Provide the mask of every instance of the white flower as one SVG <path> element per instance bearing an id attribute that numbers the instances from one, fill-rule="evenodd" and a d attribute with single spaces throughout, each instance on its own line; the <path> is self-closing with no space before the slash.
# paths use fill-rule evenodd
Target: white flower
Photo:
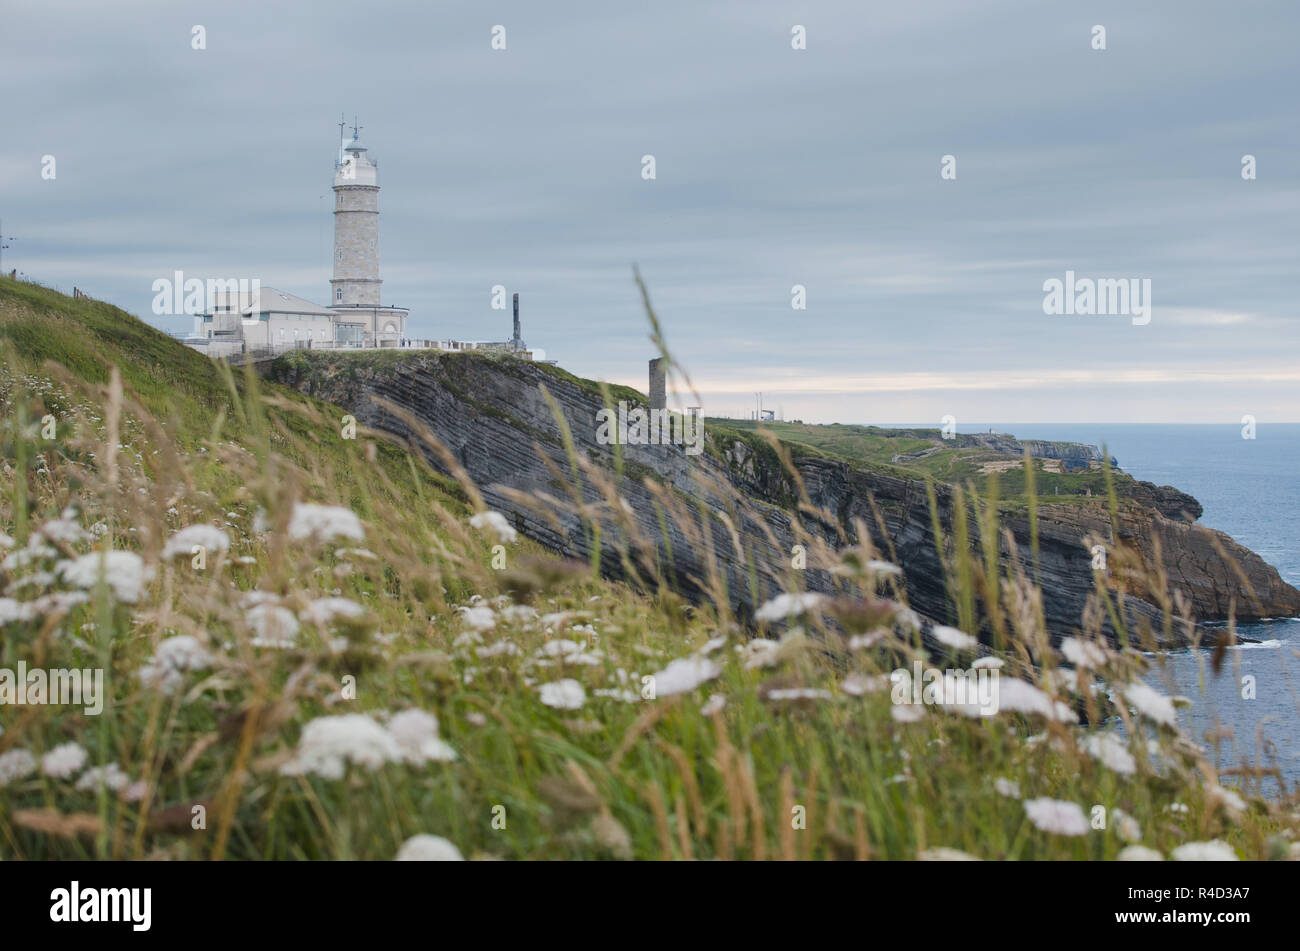
<path id="1" fill-rule="evenodd" d="M 860 650 L 869 648 L 881 640 L 887 632 L 883 629 L 879 629 L 863 634 L 857 634 L 850 636 L 847 646 L 850 651 Z"/>
<path id="2" fill-rule="evenodd" d="M 1197 842 L 1187 843 L 1176 848 L 1171 853 L 1171 858 L 1175 861 L 1238 861 L 1239 859 L 1233 848 L 1222 840 L 1213 840 L 1206 842 Z"/>
<path id="3" fill-rule="evenodd" d="M 887 675 L 868 676 L 860 673 L 854 673 L 845 678 L 841 683 L 841 689 L 848 694 L 855 696 L 860 696 L 889 689 L 891 681 Z"/>
<path id="4" fill-rule="evenodd" d="M 1141 838 L 1141 831 L 1140 826 L 1136 819 L 1122 810 L 1114 807 L 1111 811 L 1111 822 L 1119 837 L 1128 842 L 1138 842 Z"/>
<path id="5" fill-rule="evenodd" d="M 1079 668 L 1093 668 L 1102 666 L 1106 661 L 1106 651 L 1098 644 L 1077 638 L 1065 638 L 1060 645 L 1060 650 L 1068 662 Z"/>
<path id="6" fill-rule="evenodd" d="M 13 538 L 0 530 L 0 548 L 13 548 L 16 544 Z"/>
<path id="7" fill-rule="evenodd" d="M 953 627 L 940 625 L 935 625 L 931 630 L 932 636 L 942 644 L 957 650 L 972 650 L 978 643 L 976 638 Z"/>
<path id="8" fill-rule="evenodd" d="M 701 707 L 700 712 L 704 717 L 712 716 L 722 711 L 726 705 L 726 697 L 722 694 L 711 694 L 707 702 Z"/>
<path id="9" fill-rule="evenodd" d="M 102 767 L 91 767 L 76 781 L 75 788 L 82 791 L 93 791 L 98 789 L 101 785 L 111 791 L 118 791 L 129 783 L 129 778 L 115 762 Z"/>
<path id="10" fill-rule="evenodd" d="M 755 613 L 756 619 L 762 621 L 777 621 L 814 610 L 825 600 L 825 596 L 815 593 L 797 593 L 793 594 L 783 593 L 762 605 Z"/>
<path id="11" fill-rule="evenodd" d="M 326 627 L 336 618 L 355 619 L 364 616 L 366 612 L 364 607 L 351 599 L 339 597 L 326 597 L 313 600 L 301 611 L 301 618 L 320 627 Z"/>
<path id="12" fill-rule="evenodd" d="M 495 628 L 496 624 L 495 614 L 491 608 L 486 606 L 479 606 L 475 607 L 463 607 L 459 608 L 463 625 L 471 630 L 480 631 L 487 631 Z"/>
<path id="13" fill-rule="evenodd" d="M 343 779 L 347 761 L 373 771 L 386 763 L 404 759 L 405 752 L 394 737 L 368 714 L 353 713 L 334 716 L 325 716 L 314 719 L 304 727 L 295 756 L 281 767 L 281 773 L 287 775 L 317 774 L 329 779 Z"/>
<path id="14" fill-rule="evenodd" d="M 174 693 L 182 684 L 184 671 L 205 669 L 210 666 L 212 658 L 196 638 L 190 635 L 179 635 L 161 641 L 150 659 L 140 669 L 137 674 L 145 687 L 156 688 L 167 694 Z"/>
<path id="15" fill-rule="evenodd" d="M 25 607 L 16 600 L 8 597 L 0 597 L 0 625 L 5 625 L 27 620 L 28 615 Z"/>
<path id="16" fill-rule="evenodd" d="M 35 757 L 25 749 L 19 748 L 0 754 L 0 788 L 25 777 L 35 770 L 37 765 Z"/>
<path id="17" fill-rule="evenodd" d="M 1016 712 L 1038 715 L 1064 722 L 1074 722 L 1078 718 L 1069 707 L 1059 701 L 1055 701 L 1040 689 L 1028 683 L 1015 678 L 998 677 L 998 712 Z"/>
<path id="18" fill-rule="evenodd" d="M 997 778 L 994 783 L 995 790 L 1004 797 L 1020 799 L 1021 795 L 1020 787 L 1015 781 L 1004 778 Z"/>
<path id="19" fill-rule="evenodd" d="M 704 683 L 717 677 L 722 673 L 718 664 L 706 658 L 697 655 L 672 661 L 666 668 L 652 675 L 656 696 L 667 696 L 692 690 Z"/>
<path id="20" fill-rule="evenodd" d="M 1040 830 L 1054 834 L 1072 836 L 1086 835 L 1089 830 L 1089 824 L 1083 811 L 1076 803 L 1048 798 L 1039 798 L 1023 802 L 1028 819 Z"/>
<path id="21" fill-rule="evenodd" d="M 288 526 L 289 538 L 296 540 L 314 539 L 325 540 L 341 537 L 360 541 L 364 541 L 364 527 L 356 514 L 348 508 L 296 502 Z"/>
<path id="22" fill-rule="evenodd" d="M 756 638 L 748 641 L 744 644 L 742 650 L 745 655 L 744 668 L 748 670 L 757 669 L 774 665 L 778 659 L 777 651 L 781 643 L 772 639 Z"/>
<path id="23" fill-rule="evenodd" d="M 792 700 L 828 700 L 832 699 L 831 693 L 825 689 L 805 688 L 785 688 L 769 690 L 766 695 L 767 699 L 775 701 Z"/>
<path id="24" fill-rule="evenodd" d="M 401 750 L 406 762 L 417 765 L 430 761 L 451 761 L 457 758 L 456 752 L 438 736 L 439 725 L 436 716 L 418 709 L 410 709 L 394 715 L 388 722 L 387 729 Z"/>
<path id="25" fill-rule="evenodd" d="M 1211 801 L 1224 807 L 1227 812 L 1234 815 L 1241 813 L 1246 809 L 1246 803 L 1238 793 L 1232 790 L 1216 784 L 1209 787 L 1208 791 Z"/>
<path id="26" fill-rule="evenodd" d="M 299 629 L 298 619 L 291 611 L 268 602 L 261 602 L 248 609 L 245 614 L 246 622 L 255 634 L 254 645 L 261 646 L 291 647 Z"/>
<path id="27" fill-rule="evenodd" d="M 67 778 L 79 772 L 85 764 L 87 759 L 87 752 L 78 744 L 69 742 L 57 746 L 41 758 L 41 769 L 44 774 L 53 778 Z"/>
<path id="28" fill-rule="evenodd" d="M 981 669 L 985 668 L 992 669 L 1000 669 L 1005 666 L 1004 661 L 1000 658 L 992 656 L 986 656 L 975 660 L 972 664 L 972 669 Z"/>
<path id="29" fill-rule="evenodd" d="M 1117 854 L 1116 861 L 1163 861 L 1163 856 L 1159 851 L 1140 845 L 1128 845 Z"/>
<path id="30" fill-rule="evenodd" d="M 59 562 L 58 571 L 69 584 L 87 590 L 93 590 L 102 578 L 119 601 L 130 603 L 138 602 L 144 583 L 153 576 L 153 570 L 146 567 L 140 556 L 132 552 L 122 551 L 90 552 L 70 561 Z"/>
<path id="31" fill-rule="evenodd" d="M 586 700 L 585 692 L 582 686 L 577 680 L 567 678 L 556 682 L 543 684 L 540 688 L 540 698 L 542 703 L 547 706 L 559 709 L 579 709 L 585 704 Z"/>
<path id="32" fill-rule="evenodd" d="M 947 847 L 936 847 L 919 851 L 916 858 L 920 861 L 981 861 L 976 857 L 963 851 Z"/>
<path id="33" fill-rule="evenodd" d="M 408 839 L 401 847 L 395 858 L 396 861 L 463 861 L 463 857 L 457 847 L 445 838 L 426 834 L 420 834 Z"/>
<path id="34" fill-rule="evenodd" d="M 1132 775 L 1136 770 L 1136 761 L 1124 742 L 1112 733 L 1090 734 L 1081 744 L 1082 749 L 1112 771 L 1122 775 Z"/>
<path id="35" fill-rule="evenodd" d="M 915 723 L 923 719 L 925 715 L 924 709 L 921 705 L 901 704 L 892 704 L 890 710 L 891 719 L 899 723 Z"/>
<path id="36" fill-rule="evenodd" d="M 867 569 L 870 573 L 883 576 L 898 576 L 902 574 L 902 570 L 899 566 L 887 561 L 876 559 L 867 561 Z"/>
<path id="37" fill-rule="evenodd" d="M 186 557 L 191 556 L 193 547 L 200 547 L 208 552 L 224 552 L 229 550 L 230 542 L 229 536 L 223 531 L 210 524 L 195 524 L 181 530 L 169 539 L 162 552 L 162 558 L 167 559 L 179 556 Z"/>
<path id="38" fill-rule="evenodd" d="M 1170 726 L 1176 726 L 1176 714 L 1174 705 L 1170 699 L 1144 683 L 1128 684 L 1124 695 L 1137 711 L 1153 721 Z"/>
<path id="39" fill-rule="evenodd" d="M 480 659 L 494 657 L 502 655 L 517 656 L 523 652 L 512 642 L 508 640 L 503 640 L 494 644 L 476 648 L 475 653 Z"/>
<path id="40" fill-rule="evenodd" d="M 517 538 L 517 531 L 502 513 L 494 511 L 486 511 L 474 515 L 470 520 L 470 525 L 474 528 L 487 531 L 493 534 L 499 541 L 507 544 L 515 542 Z"/>
<path id="41" fill-rule="evenodd" d="M 50 541 L 72 544 L 87 540 L 90 536 L 75 522 L 67 518 L 51 519 L 38 529 L 37 533 Z"/>

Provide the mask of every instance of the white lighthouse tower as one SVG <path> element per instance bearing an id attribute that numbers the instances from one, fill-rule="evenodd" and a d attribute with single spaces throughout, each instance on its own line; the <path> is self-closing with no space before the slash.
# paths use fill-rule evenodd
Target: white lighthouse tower
<path id="1" fill-rule="evenodd" d="M 345 344 L 372 346 L 398 346 L 406 334 L 407 309 L 382 306 L 378 251 L 379 190 L 376 161 L 369 156 L 368 150 L 359 140 L 359 126 L 354 123 L 352 141 L 342 141 L 343 122 L 340 122 L 340 153 L 336 161 L 333 190 L 336 194 L 333 266 L 329 309 L 337 315 L 336 341 Z"/>

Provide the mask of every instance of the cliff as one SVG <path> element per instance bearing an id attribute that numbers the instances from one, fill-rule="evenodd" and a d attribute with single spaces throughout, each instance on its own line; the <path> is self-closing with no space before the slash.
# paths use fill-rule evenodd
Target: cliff
<path id="1" fill-rule="evenodd" d="M 650 565 L 694 598 L 722 583 L 737 614 L 748 618 L 756 605 L 791 586 L 791 549 L 813 535 L 837 550 L 853 539 L 854 525 L 865 526 L 877 548 L 902 568 L 909 602 L 919 613 L 944 623 L 952 619 L 924 478 L 901 467 L 856 462 L 798 444 L 783 444 L 812 507 L 799 507 L 799 485 L 759 436 L 711 424 L 702 454 L 689 456 L 681 445 L 623 445 L 619 461 L 612 448 L 597 441 L 597 414 L 604 406 L 598 385 L 555 368 L 501 356 L 467 353 L 336 353 L 303 351 L 281 357 L 262 370 L 270 378 L 337 405 L 376 431 L 409 441 L 444 470 L 449 464 L 418 432 L 425 426 L 480 488 L 488 505 L 507 514 L 520 531 L 555 550 L 587 561 L 598 545 L 604 573 L 636 583 Z M 1194 524 L 1201 509 L 1194 499 L 1173 489 L 1132 482 L 1112 519 L 1104 498 L 1091 498 L 1038 506 L 1039 577 L 1048 629 L 1061 636 L 1077 628 L 1095 588 L 1092 549 L 1100 544 L 1112 557 L 1104 582 L 1129 620 L 1147 618 L 1158 630 L 1163 592 L 1149 590 L 1147 576 L 1164 576 L 1199 621 L 1300 615 L 1300 592 L 1283 582 L 1275 569 L 1222 533 Z M 1027 509 L 1012 503 L 999 513 L 1014 547 L 999 533 L 999 555 L 1034 577 Z M 956 491 L 940 483 L 935 489 L 943 547 L 950 554 Z M 829 564 L 809 561 L 802 584 L 810 590 L 831 590 Z M 542 386 L 556 402 L 571 435 L 577 463 L 571 461 Z M 580 471 L 581 497 L 569 498 L 575 466 Z M 624 389 L 611 398 L 644 402 L 644 397 Z M 970 518 L 972 550 L 980 551 L 976 519 Z M 633 554 L 620 558 L 620 544 Z"/>

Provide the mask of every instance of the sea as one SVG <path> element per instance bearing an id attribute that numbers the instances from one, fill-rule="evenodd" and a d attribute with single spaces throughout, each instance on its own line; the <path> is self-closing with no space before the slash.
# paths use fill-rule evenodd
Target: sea
<path id="1" fill-rule="evenodd" d="M 1175 487 L 1196 497 L 1204 508 L 1200 524 L 1223 531 L 1276 567 L 1284 581 L 1300 588 L 1300 423 L 1257 424 L 1253 439 L 1246 439 L 1241 424 L 985 424 L 958 427 L 960 432 L 1002 432 L 1021 438 L 1072 441 L 1103 447 L 1123 471 L 1138 479 Z M 1192 705 L 1179 711 L 1185 730 L 1217 757 L 1220 769 L 1247 764 L 1278 768 L 1288 790 L 1300 785 L 1300 619 L 1277 619 L 1238 626 L 1239 632 L 1260 641 L 1231 648 L 1219 676 L 1212 674 L 1209 650 L 1180 650 L 1152 656 L 1151 686 L 1192 698 Z M 1271 778 L 1256 788 L 1264 795 L 1276 795 L 1281 789 Z M 1243 687 L 1254 677 L 1253 696 Z M 1217 752 L 1211 734 L 1221 735 Z"/>

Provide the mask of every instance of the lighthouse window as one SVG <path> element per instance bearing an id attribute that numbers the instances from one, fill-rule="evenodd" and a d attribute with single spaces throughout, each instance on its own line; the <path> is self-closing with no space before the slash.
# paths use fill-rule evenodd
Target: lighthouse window
<path id="1" fill-rule="evenodd" d="M 336 301 L 341 302 L 342 300 L 342 288 L 336 288 Z"/>

